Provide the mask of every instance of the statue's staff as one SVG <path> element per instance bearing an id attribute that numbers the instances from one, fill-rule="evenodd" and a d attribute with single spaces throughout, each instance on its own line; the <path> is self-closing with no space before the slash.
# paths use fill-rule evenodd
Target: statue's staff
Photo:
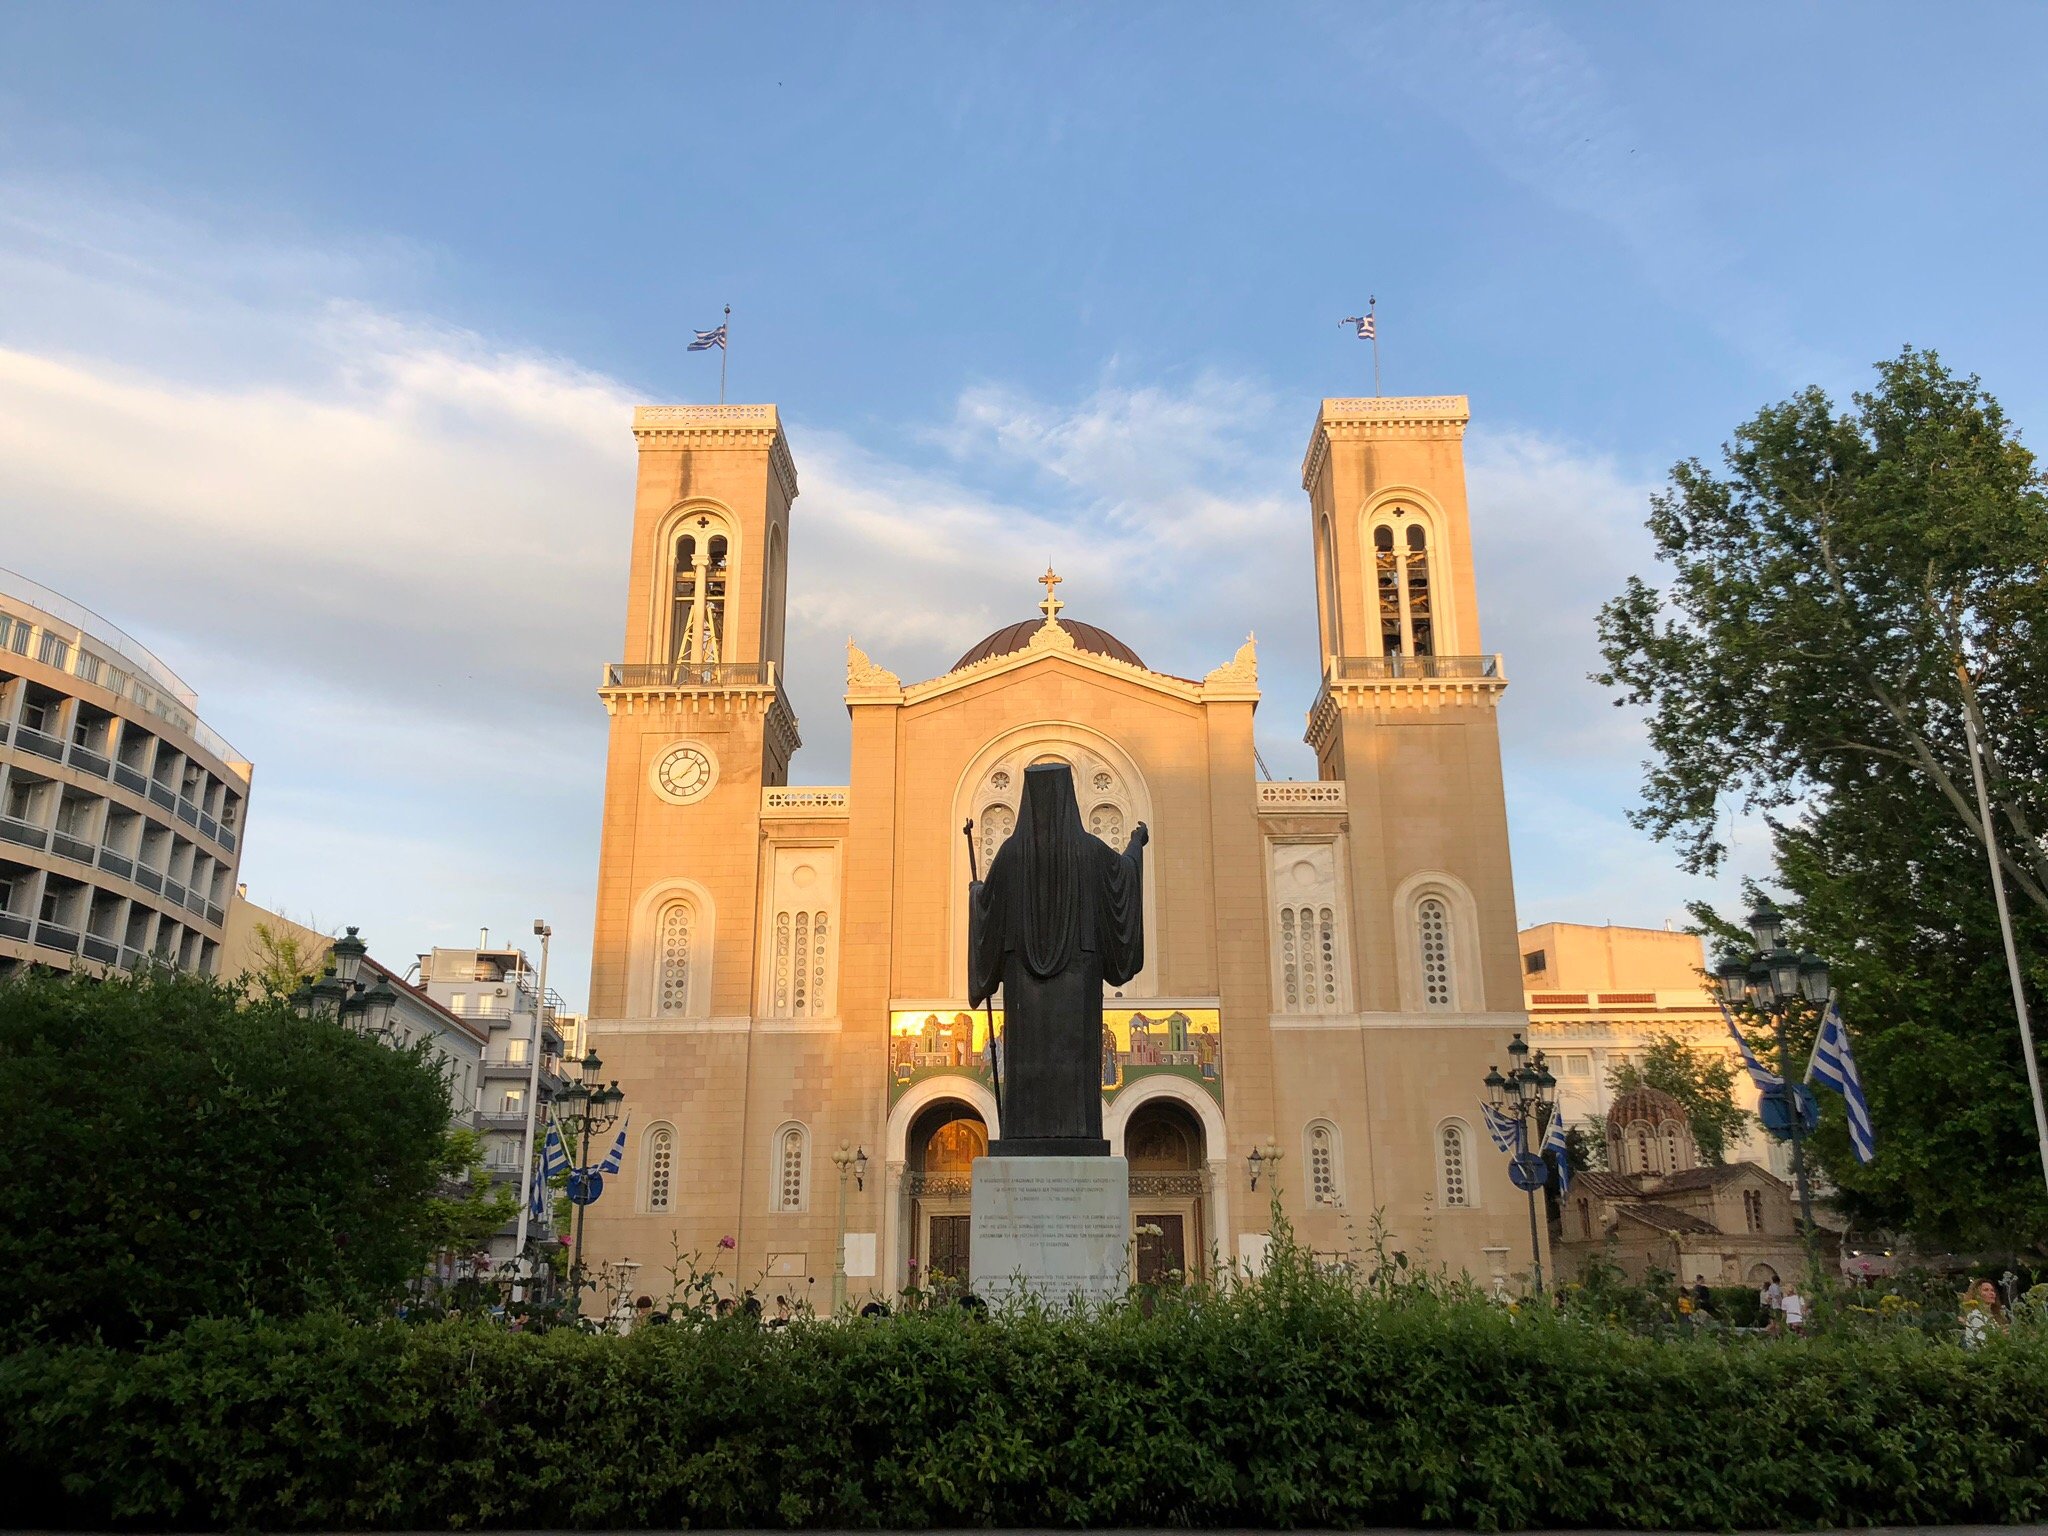
<path id="1" fill-rule="evenodd" d="M 999 1119 L 1002 1113 L 1003 1096 L 1001 1084 L 999 1058 L 991 995 L 984 1002 L 988 1040 L 988 1049 L 994 1095 Z M 979 885 L 978 848 L 974 833 L 974 821 L 970 818 L 964 823 L 963 832 L 969 847 L 971 880 Z"/>

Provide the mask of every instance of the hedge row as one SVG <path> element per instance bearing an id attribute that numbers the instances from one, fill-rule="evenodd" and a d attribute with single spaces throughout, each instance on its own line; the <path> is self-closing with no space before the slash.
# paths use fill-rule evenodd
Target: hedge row
<path id="1" fill-rule="evenodd" d="M 11 1525 L 185 1528 L 1227 1526 L 1582 1526 L 1710 1528 L 2021 1521 L 2048 1518 L 2048 1342 L 2017 1336 L 1972 1353 L 1914 1336 L 1774 1341 L 1664 1340 L 1441 1298 L 1380 1302 L 1334 1294 L 1220 1298 L 1097 1319 L 925 1315 L 763 1332 L 740 1320 L 649 1329 L 628 1340 L 571 1333 L 516 1337 L 482 1324 L 202 1323 L 139 1355 L 98 1348 L 32 1349 L 0 1362 L 0 1441 Z"/>

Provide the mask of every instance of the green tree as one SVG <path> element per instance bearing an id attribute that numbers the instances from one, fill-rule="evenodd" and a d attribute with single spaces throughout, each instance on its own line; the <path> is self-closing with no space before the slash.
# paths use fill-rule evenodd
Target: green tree
<path id="1" fill-rule="evenodd" d="M 1646 1087 L 1667 1093 L 1684 1108 L 1699 1153 L 1710 1164 L 1724 1163 L 1729 1142 L 1738 1136 L 1750 1117 L 1734 1100 L 1734 1071 L 1724 1056 L 1698 1051 L 1680 1036 L 1667 1032 L 1653 1036 L 1640 1062 L 1619 1061 L 1608 1073 L 1608 1087 L 1618 1093 Z"/>
<path id="2" fill-rule="evenodd" d="M 466 1257 L 484 1249 L 491 1237 L 518 1214 L 518 1196 L 512 1186 L 495 1184 L 484 1164 L 482 1135 L 472 1129 L 457 1127 L 446 1132 L 440 1159 L 440 1183 L 428 1203 L 427 1235 L 433 1254 Z"/>
<path id="3" fill-rule="evenodd" d="M 1646 712 L 1653 751 L 1637 823 L 1676 845 L 1686 868 L 1708 873 L 1723 860 L 1722 813 L 1729 803 L 1766 816 L 1796 938 L 1833 960 L 1878 1130 L 1878 1160 L 1868 1169 L 1853 1162 L 1838 1109 L 1829 1109 L 1813 1148 L 1853 1218 L 1946 1245 L 2037 1244 L 2048 1238 L 2048 1218 L 2020 1048 L 2006 984 L 1966 746 L 1966 716 L 1989 757 L 1993 836 L 2012 892 L 2036 1008 L 2048 986 L 2048 648 L 2048 490 L 2035 460 L 1979 381 L 1950 373 L 1933 353 L 1907 349 L 1842 413 L 1816 388 L 1763 411 L 1735 432 L 1718 475 L 1694 459 L 1677 465 L 1648 522 L 1671 579 L 1661 589 L 1637 577 L 1601 614 L 1605 683 Z"/>
<path id="4" fill-rule="evenodd" d="M 396 1051 L 332 1023 L 303 1020 L 279 1000 L 244 1001 L 236 988 L 201 978 L 161 974 L 101 981 L 33 973 L 0 982 L 0 1096 L 7 1105 L 0 1151 L 0 1336 L 78 1338 L 97 1333 L 111 1343 L 130 1344 L 202 1316 L 289 1315 L 331 1306 L 366 1315 L 422 1270 L 435 1236 L 433 1199 L 447 1164 L 445 1088 L 424 1047 Z"/>
<path id="5" fill-rule="evenodd" d="M 311 981 L 323 972 L 332 939 L 315 939 L 296 927 L 259 921 L 254 925 L 252 949 L 255 962 L 247 973 L 246 980 L 261 996 L 275 998 L 287 997 L 303 983 Z"/>

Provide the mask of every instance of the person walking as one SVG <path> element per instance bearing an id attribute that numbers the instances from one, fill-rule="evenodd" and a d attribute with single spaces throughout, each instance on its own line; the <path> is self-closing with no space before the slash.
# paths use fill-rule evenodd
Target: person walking
<path id="1" fill-rule="evenodd" d="M 1780 1329 L 1782 1318 L 1783 1288 L 1775 1271 L 1771 1271 L 1765 1284 L 1760 1288 L 1758 1298 L 1761 1317 L 1766 1332 L 1775 1335 Z"/>
<path id="2" fill-rule="evenodd" d="M 1793 1282 L 1783 1288 L 1780 1305 L 1786 1331 L 1795 1336 L 1803 1331 L 1807 1316 L 1807 1305 L 1805 1299 L 1798 1290 L 1797 1283 Z"/>
<path id="3" fill-rule="evenodd" d="M 1703 1274 L 1698 1274 L 1692 1289 L 1694 1311 L 1696 1316 L 1704 1317 L 1712 1314 L 1711 1294 Z"/>

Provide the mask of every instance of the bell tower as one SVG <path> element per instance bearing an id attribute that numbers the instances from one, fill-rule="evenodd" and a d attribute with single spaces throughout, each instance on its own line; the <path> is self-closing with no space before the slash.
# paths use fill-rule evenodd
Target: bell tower
<path id="1" fill-rule="evenodd" d="M 592 976 L 592 1016 L 689 1020 L 750 1012 L 755 962 L 752 919 L 758 892 L 757 850 L 764 790 L 786 785 L 790 759 L 801 741 L 781 682 L 790 509 L 799 488 L 774 405 L 640 406 L 633 415 L 638 472 L 622 660 L 607 666 L 599 694 L 611 721 Z"/>
<path id="2" fill-rule="evenodd" d="M 779 670 L 783 657 L 789 515 L 797 490 L 795 471 L 775 406 L 648 406 L 635 409 L 633 428 L 639 451 L 632 568 L 625 636 L 625 661 L 635 665 L 686 665 L 701 669 L 767 663 Z"/>

